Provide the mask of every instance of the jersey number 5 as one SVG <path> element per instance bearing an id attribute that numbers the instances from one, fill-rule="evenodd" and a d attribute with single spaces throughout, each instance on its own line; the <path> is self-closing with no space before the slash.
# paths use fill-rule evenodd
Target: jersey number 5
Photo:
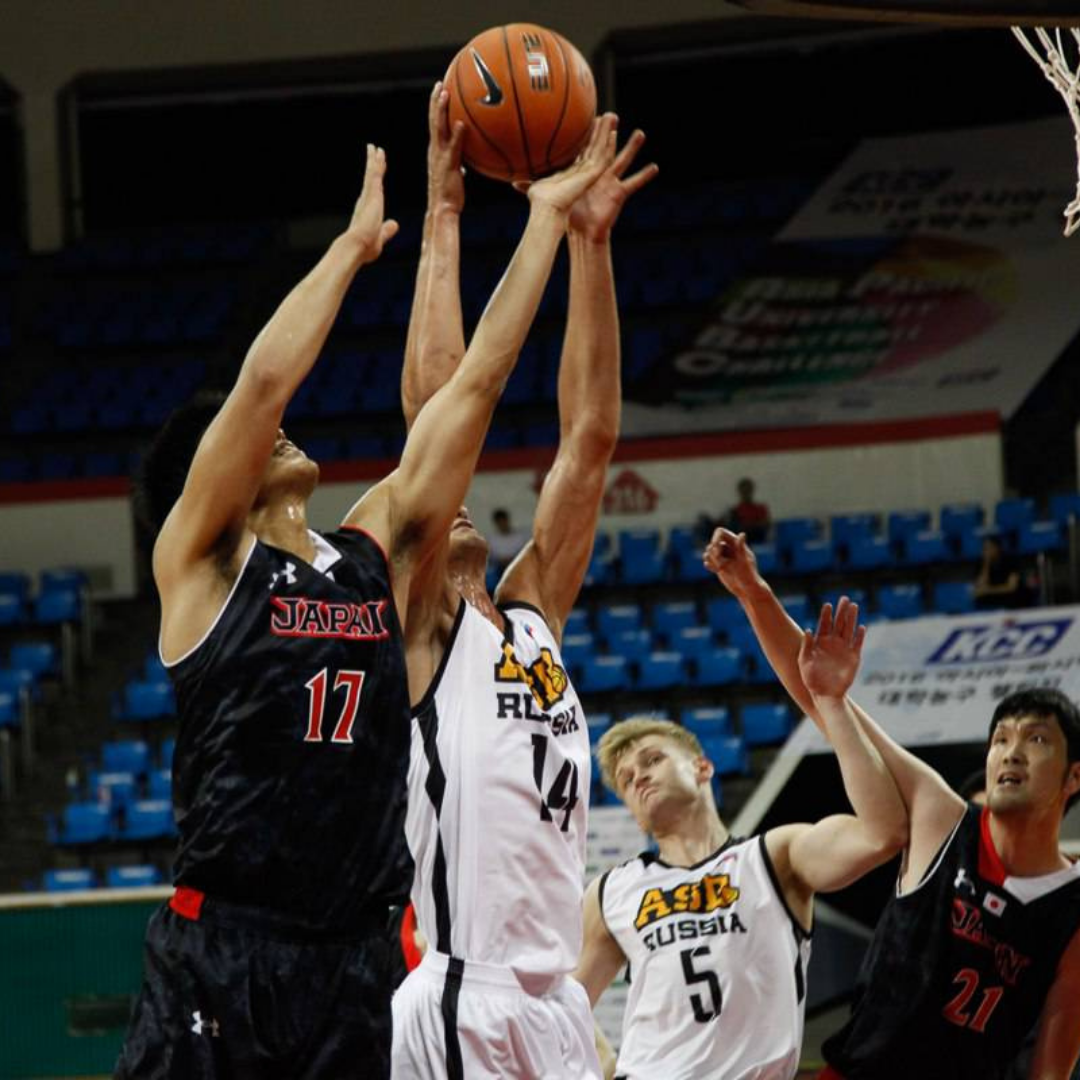
<path id="1" fill-rule="evenodd" d="M 722 991 L 716 972 L 709 968 L 700 971 L 695 969 L 694 960 L 701 957 L 711 958 L 709 946 L 699 946 L 695 948 L 683 950 L 680 955 L 685 980 L 688 987 L 703 983 L 707 986 L 710 1000 L 708 1008 L 704 1001 L 704 995 L 691 992 L 690 999 L 695 1019 L 698 1023 L 706 1023 L 718 1018 L 722 1010 Z"/>
<path id="2" fill-rule="evenodd" d="M 339 744 L 353 744 L 352 731 L 357 715 L 365 675 L 365 671 L 339 670 L 334 680 L 333 690 L 346 689 L 345 699 L 340 716 L 333 731 L 331 742 Z M 325 667 L 305 684 L 309 692 L 308 726 L 304 738 L 305 742 L 323 742 L 322 728 L 327 693 L 328 673 Z"/>
<path id="3" fill-rule="evenodd" d="M 544 768 L 546 759 L 548 739 L 544 735 L 532 734 L 534 780 L 540 796 L 540 817 L 542 821 L 553 821 L 552 811 L 564 811 L 560 828 L 563 833 L 567 831 L 572 812 L 579 801 L 578 788 L 578 764 L 565 759 L 545 795 L 544 786 Z"/>

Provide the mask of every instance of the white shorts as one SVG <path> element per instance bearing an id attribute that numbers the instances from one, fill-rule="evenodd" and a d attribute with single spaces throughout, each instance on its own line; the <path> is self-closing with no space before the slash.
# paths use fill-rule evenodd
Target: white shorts
<path id="1" fill-rule="evenodd" d="M 485 1078 L 516 1078 L 520 1080 L 601 1080 L 591 1009 L 584 987 L 568 976 L 557 977 L 546 993 L 527 993 L 510 969 L 460 961 L 429 949 L 420 965 L 405 979 L 393 998 L 392 1080 L 481 1080 Z"/>

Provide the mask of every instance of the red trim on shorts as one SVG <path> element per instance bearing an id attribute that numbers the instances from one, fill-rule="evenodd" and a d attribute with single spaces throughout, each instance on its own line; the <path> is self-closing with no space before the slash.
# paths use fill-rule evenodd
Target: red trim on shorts
<path id="1" fill-rule="evenodd" d="M 182 886 L 176 888 L 173 895 L 169 901 L 170 908 L 185 918 L 196 921 L 200 918 L 201 908 L 205 898 L 205 894 L 198 890 Z"/>
<path id="2" fill-rule="evenodd" d="M 988 807 L 983 807 L 980 818 L 980 841 L 978 865 L 978 871 L 980 876 L 998 886 L 1003 886 L 1008 874 L 994 846 L 989 824 L 989 818 L 990 812 Z"/>
<path id="3" fill-rule="evenodd" d="M 826 1065 L 822 1071 L 818 1075 L 816 1080 L 844 1080 L 842 1074 L 838 1073 L 830 1066 Z"/>
<path id="4" fill-rule="evenodd" d="M 422 958 L 422 954 L 417 946 L 415 937 L 416 923 L 416 915 L 414 906 L 411 901 L 406 907 L 401 922 L 399 933 L 400 943 L 406 966 L 407 971 L 412 971 L 418 966 Z"/>

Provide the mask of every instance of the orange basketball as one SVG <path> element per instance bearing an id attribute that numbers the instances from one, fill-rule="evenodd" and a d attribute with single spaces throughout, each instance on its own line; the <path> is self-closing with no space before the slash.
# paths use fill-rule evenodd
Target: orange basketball
<path id="1" fill-rule="evenodd" d="M 452 60 L 444 79 L 449 95 L 450 125 L 461 119 L 466 125 L 463 154 L 467 166 L 489 177 L 508 181 L 536 179 L 570 163 L 585 144 L 596 112 L 596 90 L 591 68 L 576 48 L 558 33 L 534 24 L 515 23 L 486 30 L 472 39 Z"/>

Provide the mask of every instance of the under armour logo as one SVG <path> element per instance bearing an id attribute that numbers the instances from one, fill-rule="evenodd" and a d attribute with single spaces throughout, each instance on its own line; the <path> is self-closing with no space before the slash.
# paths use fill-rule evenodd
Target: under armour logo
<path id="1" fill-rule="evenodd" d="M 196 1010 L 192 1015 L 193 1023 L 191 1029 L 192 1032 L 200 1036 L 208 1033 L 210 1037 L 216 1038 L 220 1038 L 220 1026 L 217 1020 L 211 1018 L 204 1020 L 201 1015 L 201 1010 Z"/>
<path id="2" fill-rule="evenodd" d="M 284 570 L 272 573 L 269 589 L 272 591 L 279 579 L 283 577 L 287 585 L 291 585 L 296 583 L 296 565 L 288 561 Z"/>
<path id="3" fill-rule="evenodd" d="M 487 90 L 486 96 L 479 103 L 490 106 L 498 106 L 503 100 L 504 94 L 499 84 L 477 50 L 471 48 L 470 52 L 475 67 Z"/>
<path id="4" fill-rule="evenodd" d="M 969 878 L 965 869 L 961 867 L 957 874 L 953 884 L 954 889 L 958 890 L 963 889 L 973 896 L 977 894 L 976 886 L 973 881 Z"/>

